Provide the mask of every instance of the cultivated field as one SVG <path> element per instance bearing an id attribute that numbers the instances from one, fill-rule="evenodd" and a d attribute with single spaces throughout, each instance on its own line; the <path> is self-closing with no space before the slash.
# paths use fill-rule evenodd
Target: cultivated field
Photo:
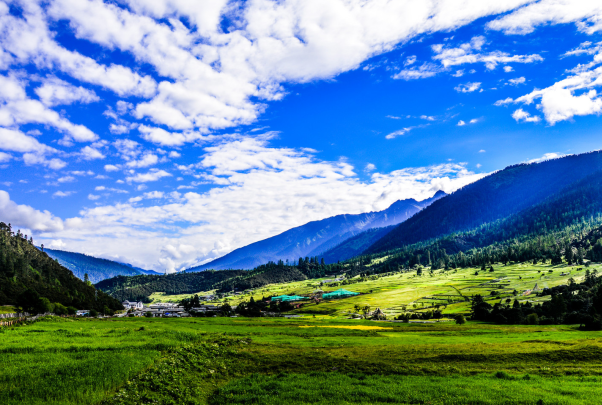
<path id="1" fill-rule="evenodd" d="M 293 319 L 271 318 L 217 318 L 149 319 L 131 318 L 96 320 L 54 319 L 0 331 L 0 404 L 132 404 L 147 403 L 170 404 L 375 404 L 384 403 L 479 404 L 596 404 L 602 392 L 602 333 L 582 332 L 571 326 L 497 326 L 470 322 L 461 326 L 447 323 L 431 324 L 411 324 L 337 319 L 313 316 Z"/>
<path id="2" fill-rule="evenodd" d="M 302 308 L 291 313 L 325 315 L 333 317 L 344 317 L 354 312 L 354 305 L 380 307 L 391 318 L 405 311 L 419 311 L 431 309 L 438 305 L 444 314 L 467 313 L 470 309 L 470 303 L 465 299 L 479 293 L 484 296 L 492 303 L 509 298 L 521 301 L 529 300 L 534 303 L 549 299 L 550 297 L 538 297 L 533 293 L 524 295 L 529 290 L 533 290 L 536 284 L 541 289 L 567 283 L 571 277 L 578 283 L 583 280 L 586 268 L 582 265 L 576 266 L 541 264 L 536 265 L 522 263 L 510 265 L 496 264 L 493 272 L 474 268 L 451 270 L 437 270 L 432 273 L 424 269 L 422 276 L 417 276 L 415 272 L 399 273 L 389 276 L 353 284 L 338 286 L 326 283 L 322 284 L 323 279 L 317 279 L 281 284 L 270 285 L 237 295 L 227 296 L 217 302 L 235 305 L 242 301 L 247 301 L 252 297 L 256 300 L 269 296 L 282 294 L 307 296 L 317 289 L 328 291 L 344 288 L 348 290 L 361 293 L 361 295 L 341 300 L 324 301 L 317 304 L 306 302 Z M 150 297 L 156 302 L 176 302 L 184 298 L 188 298 L 191 294 L 177 295 L 167 295 L 163 293 L 155 293 Z M 602 272 L 602 266 L 598 264 L 589 267 L 590 271 Z M 213 292 L 205 290 L 198 295 L 206 295 Z M 492 296 L 491 291 L 495 291 L 498 295 Z M 518 296 L 513 294 L 516 289 Z"/>

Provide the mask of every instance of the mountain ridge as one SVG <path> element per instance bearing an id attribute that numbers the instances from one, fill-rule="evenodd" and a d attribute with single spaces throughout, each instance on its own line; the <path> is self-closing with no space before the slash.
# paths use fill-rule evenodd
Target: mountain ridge
<path id="1" fill-rule="evenodd" d="M 250 269 L 270 261 L 287 260 L 296 260 L 300 257 L 315 256 L 368 229 L 379 228 L 403 222 L 433 202 L 448 195 L 439 189 L 431 198 L 420 201 L 414 199 L 398 200 L 384 210 L 358 214 L 342 214 L 316 221 L 312 221 L 279 234 L 237 249 L 221 257 L 199 266 L 192 267 L 184 271 L 191 272 L 212 269 L 219 270 L 237 268 Z"/>

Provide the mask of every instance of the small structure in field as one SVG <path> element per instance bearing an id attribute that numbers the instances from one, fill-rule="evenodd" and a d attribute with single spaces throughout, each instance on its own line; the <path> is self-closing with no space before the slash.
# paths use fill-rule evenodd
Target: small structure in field
<path id="1" fill-rule="evenodd" d="M 328 293 L 323 294 L 323 299 L 330 299 L 345 298 L 353 296 L 359 295 L 359 293 L 349 291 L 341 288 L 341 289 Z"/>

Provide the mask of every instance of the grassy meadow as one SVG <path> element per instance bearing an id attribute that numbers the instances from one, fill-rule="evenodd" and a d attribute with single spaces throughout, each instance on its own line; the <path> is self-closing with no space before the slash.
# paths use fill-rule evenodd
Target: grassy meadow
<path id="1" fill-rule="evenodd" d="M 148 403 L 171 404 L 311 404 L 429 403 L 436 404 L 537 404 L 592 404 L 602 393 L 602 333 L 578 331 L 575 326 L 501 326 L 470 322 L 462 326 L 448 323 L 411 324 L 313 317 L 291 319 L 273 318 L 127 318 L 96 320 L 50 319 L 0 331 L 0 404 L 131 404 Z"/>
<path id="2" fill-rule="evenodd" d="M 323 301 L 318 304 L 307 302 L 299 309 L 291 313 L 324 315 L 335 317 L 344 317 L 354 312 L 354 305 L 364 306 L 369 305 L 372 309 L 379 308 L 390 318 L 410 310 L 415 311 L 427 310 L 439 305 L 444 314 L 467 313 L 470 309 L 470 303 L 465 299 L 476 294 L 481 294 L 493 303 L 509 298 L 521 301 L 530 300 L 533 304 L 551 297 L 538 297 L 534 294 L 523 295 L 537 284 L 539 288 L 552 287 L 567 283 L 571 277 L 577 282 L 583 281 L 586 268 L 582 265 L 577 266 L 521 263 L 508 265 L 496 264 L 493 272 L 476 268 L 449 270 L 436 270 L 431 273 L 425 269 L 420 277 L 414 272 L 398 273 L 372 280 L 340 286 L 334 286 L 327 283 L 322 283 L 324 279 L 317 279 L 271 285 L 244 292 L 240 295 L 229 295 L 217 301 L 221 304 L 227 302 L 231 305 L 236 305 L 242 301 L 247 301 L 252 297 L 256 300 L 269 296 L 288 294 L 306 296 L 318 289 L 330 291 L 342 288 L 361 293 L 361 295 L 340 300 Z M 190 294 L 170 295 L 163 293 L 156 293 L 150 296 L 154 302 L 177 302 L 182 299 L 190 297 Z M 589 267 L 590 271 L 602 272 L 602 266 L 598 264 Z M 202 291 L 198 295 L 207 295 L 213 291 Z M 498 295 L 492 296 L 491 291 L 495 291 Z M 518 295 L 512 295 L 516 289 Z"/>
<path id="3" fill-rule="evenodd" d="M 494 325 L 476 322 L 458 325 L 452 322 L 410 323 L 348 319 L 355 304 L 379 307 L 391 316 L 406 310 L 422 311 L 439 304 L 445 315 L 469 311 L 469 304 L 463 297 L 481 294 L 496 302 L 507 298 L 536 301 L 548 298 L 524 293 L 538 284 L 540 288 L 566 283 L 571 277 L 580 282 L 586 270 L 580 266 L 520 265 L 494 266 L 493 272 L 474 269 L 396 274 L 341 287 L 363 293 L 351 298 L 306 304 L 295 311 L 300 318 L 120 318 L 98 319 L 47 318 L 28 325 L 0 329 L 0 404 L 382 404 L 386 403 L 433 404 L 596 404 L 602 392 L 602 333 L 578 331 L 577 325 L 528 326 L 524 325 Z M 307 294 L 319 288 L 327 291 L 339 288 L 321 285 L 321 279 L 267 286 L 241 295 L 224 297 L 221 302 L 237 303 L 252 297 L 286 294 Z M 156 301 L 175 300 L 174 296 L 155 294 Z"/>

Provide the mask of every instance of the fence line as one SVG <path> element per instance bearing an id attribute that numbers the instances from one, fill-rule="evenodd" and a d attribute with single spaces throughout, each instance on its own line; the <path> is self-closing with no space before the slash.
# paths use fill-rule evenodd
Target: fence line
<path id="1" fill-rule="evenodd" d="M 25 312 L 21 313 L 16 313 L 0 314 L 0 319 L 15 318 L 26 317 L 30 315 L 29 313 Z"/>
<path id="2" fill-rule="evenodd" d="M 16 317 L 16 318 L 9 321 L 0 321 L 0 326 L 8 327 L 10 326 L 14 326 L 28 321 L 31 322 L 37 320 L 38 318 L 50 315 L 55 315 L 52 313 L 44 313 L 29 317 L 27 313 L 23 313 L 20 315 L 24 315 L 26 314 L 28 316 L 24 316 Z M 16 314 L 12 314 L 10 315 L 14 315 Z"/>

